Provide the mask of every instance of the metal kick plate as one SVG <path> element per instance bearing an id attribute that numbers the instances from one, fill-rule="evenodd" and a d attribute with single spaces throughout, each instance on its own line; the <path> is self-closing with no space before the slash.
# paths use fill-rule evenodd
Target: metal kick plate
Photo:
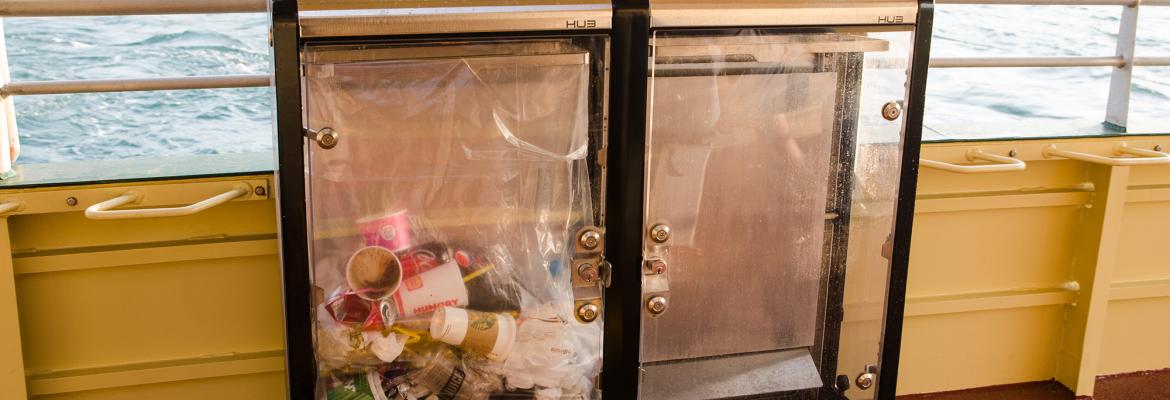
<path id="1" fill-rule="evenodd" d="M 592 0 L 570 1 L 544 0 L 517 0 L 505 2 L 476 0 L 387 1 L 351 1 L 311 0 L 300 2 L 299 20 L 302 37 L 324 37 L 495 32 L 546 31 L 563 31 L 605 29 L 611 28 L 612 6 L 609 1 Z"/>
<path id="2" fill-rule="evenodd" d="M 640 398 L 649 400 L 662 399 L 706 399 L 739 397 L 817 388 L 822 386 L 819 373 L 807 349 L 795 349 L 782 351 L 647 365 L 643 367 L 640 387 Z"/>

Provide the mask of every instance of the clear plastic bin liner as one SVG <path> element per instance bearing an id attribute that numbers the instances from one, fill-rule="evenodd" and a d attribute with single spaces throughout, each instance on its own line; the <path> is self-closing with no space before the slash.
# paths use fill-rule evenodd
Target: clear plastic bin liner
<path id="1" fill-rule="evenodd" d="M 591 94 L 593 53 L 564 41 L 311 47 L 306 51 L 305 84 L 308 128 L 331 128 L 340 134 L 337 146 L 326 151 L 310 141 L 309 160 L 313 280 L 322 301 L 316 308 L 319 395 L 333 399 L 333 389 L 380 370 L 381 394 L 387 398 L 426 397 L 476 399 L 513 390 L 591 398 L 599 368 L 601 323 L 580 324 L 572 316 L 573 301 L 569 271 L 574 250 L 572 234 L 585 225 L 595 225 L 594 190 L 587 158 L 592 139 Z M 436 309 L 452 310 L 435 326 L 443 326 L 442 340 L 433 339 L 430 330 Z"/>

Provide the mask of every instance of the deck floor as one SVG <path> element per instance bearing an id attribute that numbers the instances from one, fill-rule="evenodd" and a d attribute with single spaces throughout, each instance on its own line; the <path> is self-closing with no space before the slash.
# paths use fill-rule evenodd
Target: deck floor
<path id="1" fill-rule="evenodd" d="M 898 400 L 1071 400 L 1076 398 L 1073 392 L 1056 381 L 1042 381 L 971 389 L 957 391 L 899 396 Z M 1098 377 L 1093 400 L 1143 400 L 1170 399 L 1170 369 L 1140 372 Z"/>

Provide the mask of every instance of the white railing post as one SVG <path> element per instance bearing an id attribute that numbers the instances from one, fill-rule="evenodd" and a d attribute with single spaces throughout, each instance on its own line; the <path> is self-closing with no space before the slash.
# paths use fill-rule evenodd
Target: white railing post
<path id="1" fill-rule="evenodd" d="M 1132 71 L 1134 64 L 1134 56 L 1140 0 L 1137 0 L 1132 5 L 1124 6 L 1119 26 L 1119 32 L 1116 47 L 1116 55 L 1124 59 L 1124 65 L 1113 70 L 1110 83 L 1108 100 L 1105 121 L 1106 123 L 1124 131 L 1127 125 L 1131 85 Z"/>
<path id="2" fill-rule="evenodd" d="M 20 147 L 15 115 L 14 102 L 12 96 L 2 96 L 0 100 L 0 114 L 2 118 L 0 122 L 0 180 L 8 178 L 14 175 L 12 164 L 19 155 Z M 7 56 L 2 19 L 0 21 L 0 88 L 11 80 Z"/>

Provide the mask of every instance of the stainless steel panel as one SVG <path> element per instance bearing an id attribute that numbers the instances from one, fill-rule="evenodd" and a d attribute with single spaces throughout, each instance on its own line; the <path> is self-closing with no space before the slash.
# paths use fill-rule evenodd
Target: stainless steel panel
<path id="1" fill-rule="evenodd" d="M 650 136 L 646 227 L 665 222 L 674 232 L 663 246 L 646 239 L 646 254 L 667 259 L 670 308 L 659 317 L 643 316 L 642 362 L 651 362 L 811 346 L 814 338 L 820 282 L 828 179 L 838 76 L 835 72 L 749 74 L 654 77 L 652 85 L 653 97 Z"/>
<path id="2" fill-rule="evenodd" d="M 807 349 L 796 349 L 783 351 L 650 365 L 643 367 L 638 397 L 645 400 L 663 399 L 678 400 L 726 398 L 817 388 L 822 386 L 821 378 Z"/>
<path id="3" fill-rule="evenodd" d="M 525 1 L 495 2 L 478 0 L 448 1 L 332 1 L 321 0 L 304 3 L 299 14 L 302 37 L 322 37 L 492 32 L 605 29 L 611 28 L 612 7 L 609 1 Z"/>
<path id="4" fill-rule="evenodd" d="M 689 0 L 650 0 L 651 26 L 656 28 L 669 27 L 721 27 L 744 26 L 797 26 L 915 24 L 918 6 L 916 1 L 862 1 L 840 0 L 820 1 L 798 0 L 760 0 L 745 2 L 732 2 Z"/>

